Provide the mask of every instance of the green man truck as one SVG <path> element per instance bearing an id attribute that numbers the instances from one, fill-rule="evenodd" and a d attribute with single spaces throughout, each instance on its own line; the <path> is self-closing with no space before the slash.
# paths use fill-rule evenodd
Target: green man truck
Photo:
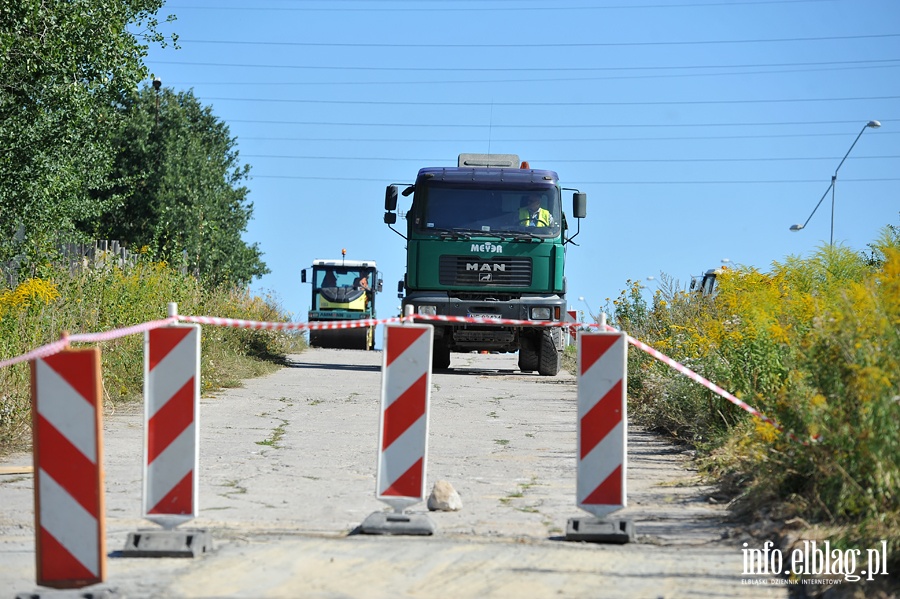
<path id="1" fill-rule="evenodd" d="M 376 315 L 375 308 L 375 295 L 382 290 L 382 280 L 375 261 L 348 260 L 343 258 L 339 260 L 329 259 L 315 259 L 310 268 L 301 271 L 301 282 L 307 283 L 307 270 L 311 270 L 312 298 L 311 308 L 308 313 L 309 323 L 320 322 L 347 323 L 348 321 L 374 319 Z M 374 350 L 375 325 L 364 327 L 310 330 L 308 344 L 312 347 Z"/>
<path id="2" fill-rule="evenodd" d="M 518 352 L 518 367 L 523 372 L 537 371 L 540 375 L 555 376 L 560 369 L 565 337 L 561 327 L 532 324 L 508 324 L 506 320 L 558 322 L 566 319 L 566 281 L 564 271 L 566 247 L 580 231 L 580 219 L 586 217 L 586 194 L 561 186 L 556 171 L 533 169 L 514 154 L 459 154 L 457 167 L 429 167 L 420 169 L 413 185 L 393 184 L 386 187 L 384 223 L 406 240 L 407 260 L 405 276 L 398 288 L 404 315 L 410 305 L 413 314 L 434 325 L 433 366 L 437 369 L 449 369 L 451 352 Z M 578 220 L 578 230 L 570 237 L 566 217 L 561 207 L 563 191 L 572 191 L 572 216 Z M 410 209 L 405 213 L 406 234 L 396 229 L 399 196 L 412 196 Z M 426 316 L 471 317 L 478 322 L 429 320 Z"/>

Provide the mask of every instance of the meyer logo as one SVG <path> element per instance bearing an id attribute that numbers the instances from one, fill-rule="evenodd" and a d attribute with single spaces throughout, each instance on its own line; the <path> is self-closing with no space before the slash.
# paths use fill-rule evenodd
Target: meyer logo
<path id="1" fill-rule="evenodd" d="M 506 268 L 506 264 L 496 263 L 474 263 L 466 263 L 466 271 L 477 271 L 481 273 L 486 272 L 488 273 L 493 272 L 505 272 Z"/>
<path id="2" fill-rule="evenodd" d="M 476 244 L 471 245 L 470 251 L 474 252 L 491 253 L 503 253 L 503 247 L 489 242 L 488 243 Z"/>

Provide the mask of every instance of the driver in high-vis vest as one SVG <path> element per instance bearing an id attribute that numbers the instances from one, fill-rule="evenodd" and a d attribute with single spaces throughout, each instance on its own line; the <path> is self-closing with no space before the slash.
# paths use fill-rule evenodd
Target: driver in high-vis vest
<path id="1" fill-rule="evenodd" d="M 548 227 L 553 225 L 554 221 L 553 217 L 547 209 L 541 207 L 541 199 L 539 195 L 535 194 L 529 194 L 526 199 L 526 203 L 519 211 L 519 224 L 531 227 Z"/>

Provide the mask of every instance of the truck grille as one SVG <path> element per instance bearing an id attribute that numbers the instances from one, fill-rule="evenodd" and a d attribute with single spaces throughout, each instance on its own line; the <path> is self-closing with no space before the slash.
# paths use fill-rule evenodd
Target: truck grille
<path id="1" fill-rule="evenodd" d="M 530 258 L 516 257 L 496 257 L 487 259 L 468 256 L 462 256 L 442 255 L 439 261 L 439 281 L 441 285 L 457 285 L 495 287 L 501 286 L 516 287 L 530 287 L 532 279 L 532 263 Z"/>
<path id="2" fill-rule="evenodd" d="M 455 329 L 453 332 L 453 340 L 458 343 L 474 343 L 478 344 L 491 343 L 495 343 L 510 344 L 516 341 L 516 332 L 511 330 L 483 329 Z"/>

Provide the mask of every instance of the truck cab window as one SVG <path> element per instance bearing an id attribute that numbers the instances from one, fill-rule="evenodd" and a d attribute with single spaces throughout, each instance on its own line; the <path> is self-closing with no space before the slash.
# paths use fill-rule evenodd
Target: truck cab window
<path id="1" fill-rule="evenodd" d="M 446 188 L 435 185 L 424 189 L 416 199 L 416 226 L 418 230 L 426 232 L 430 230 L 441 231 L 488 232 L 519 232 L 529 224 L 520 213 L 523 209 L 524 192 L 485 188 Z M 530 230 L 529 234 L 544 237 L 553 237 L 559 235 L 562 218 L 556 189 L 542 189 L 534 193 L 539 198 L 542 217 L 540 230 Z"/>

